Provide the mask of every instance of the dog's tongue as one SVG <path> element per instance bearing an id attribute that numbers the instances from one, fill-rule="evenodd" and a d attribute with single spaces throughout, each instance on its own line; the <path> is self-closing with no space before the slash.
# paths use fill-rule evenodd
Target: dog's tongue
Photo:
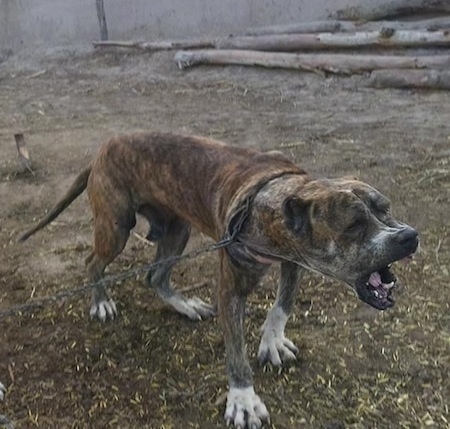
<path id="1" fill-rule="evenodd" d="M 381 277 L 379 273 L 377 272 L 373 272 L 370 276 L 368 281 L 371 286 L 376 287 L 380 286 L 382 283 Z"/>

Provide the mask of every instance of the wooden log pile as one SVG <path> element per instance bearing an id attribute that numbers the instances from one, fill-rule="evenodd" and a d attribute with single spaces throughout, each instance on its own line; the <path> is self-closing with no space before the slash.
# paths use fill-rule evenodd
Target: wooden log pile
<path id="1" fill-rule="evenodd" d="M 378 88 L 388 87 L 450 89 L 450 14 L 438 17 L 420 20 L 359 22 L 344 20 L 329 20 L 250 29 L 243 36 L 209 39 L 152 42 L 108 41 L 94 42 L 95 47 L 115 47 L 140 49 L 148 51 L 167 50 L 179 50 L 173 58 L 181 69 L 203 64 L 214 65 L 236 65 L 294 69 L 321 74 L 341 74 L 345 75 L 369 73 L 369 85 Z"/>

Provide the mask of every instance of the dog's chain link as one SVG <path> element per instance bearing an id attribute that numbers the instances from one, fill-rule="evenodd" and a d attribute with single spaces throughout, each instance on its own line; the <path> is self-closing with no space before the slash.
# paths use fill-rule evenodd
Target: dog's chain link
<path id="1" fill-rule="evenodd" d="M 14 315 L 24 313 L 43 306 L 46 304 L 60 300 L 70 298 L 84 293 L 98 286 L 110 287 L 115 283 L 126 280 L 136 275 L 147 271 L 153 268 L 170 263 L 176 263 L 188 259 L 193 259 L 202 254 L 220 249 L 231 244 L 237 232 L 236 229 L 231 235 L 227 234 L 226 238 L 218 242 L 182 255 L 175 256 L 136 268 L 123 273 L 106 277 L 96 282 L 90 283 L 76 288 L 60 291 L 53 295 L 40 298 L 28 303 L 21 304 L 10 308 L 6 310 L 0 311 L 0 319 Z"/>

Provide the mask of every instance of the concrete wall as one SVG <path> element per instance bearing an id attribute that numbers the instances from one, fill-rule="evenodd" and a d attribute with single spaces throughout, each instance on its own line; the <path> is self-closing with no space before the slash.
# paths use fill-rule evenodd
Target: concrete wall
<path id="1" fill-rule="evenodd" d="M 246 27 L 323 19 L 339 9 L 360 8 L 373 8 L 385 3 L 389 0 L 104 0 L 110 39 L 143 39 L 148 40 L 222 34 L 237 33 Z M 65 45 L 76 42 L 87 42 L 98 39 L 98 24 L 96 15 L 95 0 L 0 0 L 0 48 L 8 48 L 16 50 L 22 46 L 38 45 L 53 46 Z"/>

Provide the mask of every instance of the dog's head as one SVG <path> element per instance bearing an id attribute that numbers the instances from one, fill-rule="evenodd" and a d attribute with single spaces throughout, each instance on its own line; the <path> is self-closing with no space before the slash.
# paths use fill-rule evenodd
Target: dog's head
<path id="1" fill-rule="evenodd" d="M 355 290 L 361 300 L 375 308 L 382 310 L 392 306 L 394 302 L 391 293 L 396 281 L 390 267 L 396 261 L 409 260 L 417 249 L 419 241 L 417 230 L 395 219 L 390 212 L 390 204 L 387 198 L 374 188 L 360 181 L 353 179 L 325 179 L 312 181 L 295 186 L 295 178 L 283 188 L 288 191 L 281 198 L 277 197 L 281 215 L 272 225 L 279 233 L 276 246 L 284 254 L 306 267 L 345 282 Z"/>

